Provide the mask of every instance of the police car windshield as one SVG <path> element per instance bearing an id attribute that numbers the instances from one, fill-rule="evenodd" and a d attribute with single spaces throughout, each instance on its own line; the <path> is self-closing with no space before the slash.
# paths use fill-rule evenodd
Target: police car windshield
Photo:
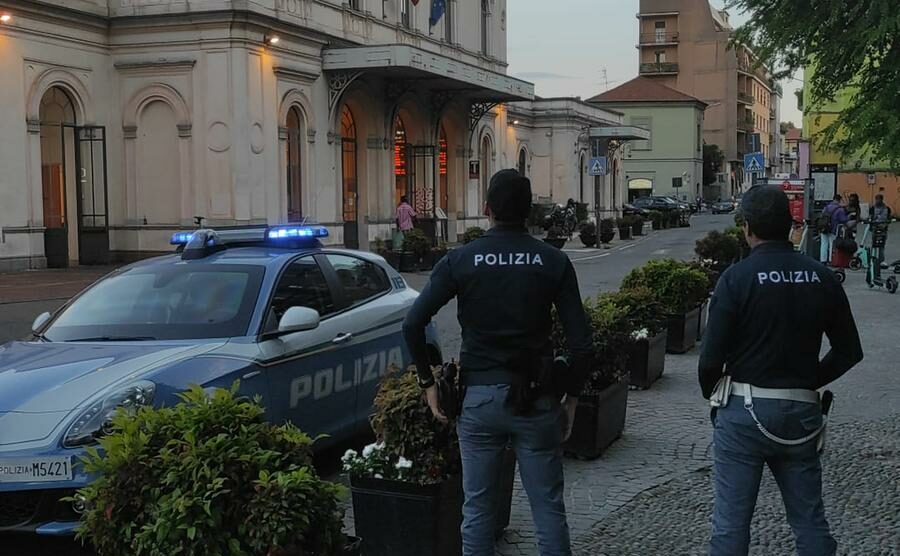
<path id="1" fill-rule="evenodd" d="M 162 340 L 220 338 L 246 335 L 264 272 L 264 268 L 246 265 L 213 265 L 191 264 L 182 265 L 134 268 L 111 276 L 99 282 L 78 298 L 59 315 L 43 335 L 46 340 L 60 342 L 71 341 Z"/>

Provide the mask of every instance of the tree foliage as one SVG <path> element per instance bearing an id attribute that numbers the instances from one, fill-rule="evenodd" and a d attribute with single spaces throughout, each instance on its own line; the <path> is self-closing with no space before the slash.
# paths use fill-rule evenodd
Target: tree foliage
<path id="1" fill-rule="evenodd" d="M 848 103 L 835 122 L 823 130 L 820 140 L 823 146 L 836 152 L 847 162 L 869 157 L 887 161 L 894 167 L 900 166 L 900 43 L 900 11 L 896 0 L 730 0 L 728 7 L 749 13 L 751 19 L 736 32 L 735 40 L 745 44 L 752 44 L 758 57 L 776 68 L 775 79 L 791 76 L 797 69 L 815 67 L 805 84 L 813 101 L 806 109 L 814 111 L 844 94 L 848 94 Z"/>
<path id="2" fill-rule="evenodd" d="M 717 144 L 703 144 L 703 182 L 706 187 L 716 182 L 716 174 L 721 171 L 722 164 L 726 156 Z"/>

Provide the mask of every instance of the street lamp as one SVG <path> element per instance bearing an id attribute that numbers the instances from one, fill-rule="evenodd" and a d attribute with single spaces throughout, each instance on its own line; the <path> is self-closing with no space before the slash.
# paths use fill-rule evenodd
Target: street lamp
<path id="1" fill-rule="evenodd" d="M 0 15 L 0 23 L 9 23 L 13 17 L 9 14 L 3 13 L 5 14 Z"/>
<path id="2" fill-rule="evenodd" d="M 280 39 L 277 35 L 271 34 L 273 35 L 266 35 L 264 39 L 266 43 L 270 45 L 274 45 L 278 43 Z"/>

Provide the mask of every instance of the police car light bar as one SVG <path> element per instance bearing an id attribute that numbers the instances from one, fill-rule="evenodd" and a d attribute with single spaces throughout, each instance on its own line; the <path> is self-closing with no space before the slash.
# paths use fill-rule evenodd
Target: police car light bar
<path id="1" fill-rule="evenodd" d="M 278 226 L 267 229 L 266 237 L 271 240 L 288 239 L 305 239 L 324 238 L 329 236 L 327 228 L 320 226 Z"/>
<path id="2" fill-rule="evenodd" d="M 186 245 L 190 240 L 194 232 L 177 232 L 172 235 L 170 242 L 171 245 Z"/>

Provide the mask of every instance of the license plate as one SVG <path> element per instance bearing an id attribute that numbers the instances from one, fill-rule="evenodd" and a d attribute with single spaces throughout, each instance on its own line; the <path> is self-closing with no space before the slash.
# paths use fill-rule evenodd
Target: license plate
<path id="1" fill-rule="evenodd" d="M 52 482 L 73 480 L 72 457 L 42 457 L 40 458 L 30 458 L 0 459 L 0 483 Z"/>

